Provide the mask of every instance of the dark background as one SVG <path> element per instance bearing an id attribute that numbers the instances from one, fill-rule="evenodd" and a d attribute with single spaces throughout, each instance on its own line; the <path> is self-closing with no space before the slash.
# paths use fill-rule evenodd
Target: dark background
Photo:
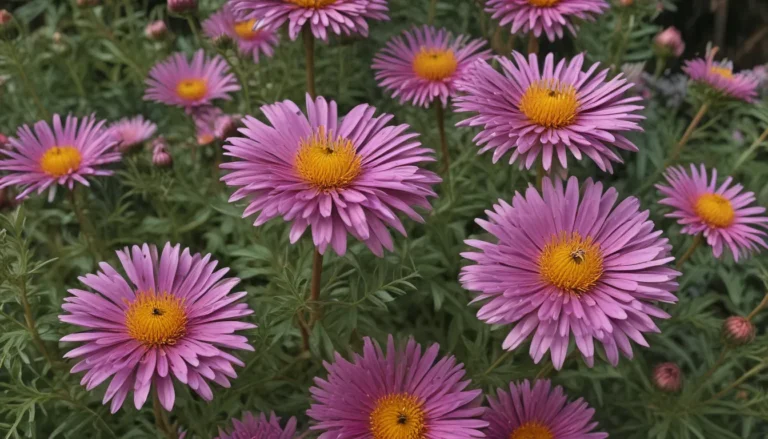
<path id="1" fill-rule="evenodd" d="M 664 26 L 674 26 L 681 30 L 686 46 L 683 59 L 703 54 L 709 41 L 721 48 L 720 55 L 733 60 L 737 70 L 768 62 L 768 0 L 685 0 L 676 2 L 678 8 L 677 12 L 664 12 L 657 21 Z"/>

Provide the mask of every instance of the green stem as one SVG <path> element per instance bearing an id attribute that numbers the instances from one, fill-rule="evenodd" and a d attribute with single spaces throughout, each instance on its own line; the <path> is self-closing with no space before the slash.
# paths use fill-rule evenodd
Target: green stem
<path id="1" fill-rule="evenodd" d="M 197 46 L 202 47 L 203 45 L 203 41 L 201 37 L 196 22 L 195 24 L 195 19 L 191 15 L 187 15 L 186 19 L 190 28 L 192 32 Z"/>
<path id="2" fill-rule="evenodd" d="M 69 58 L 65 58 L 65 63 L 72 79 L 76 89 L 80 98 L 84 100 L 86 99 L 86 94 L 82 82 L 74 68 Z"/>
<path id="3" fill-rule="evenodd" d="M 450 172 L 450 165 L 451 161 L 448 149 L 445 127 L 445 118 L 443 104 L 438 98 L 434 102 L 435 111 L 440 141 L 442 159 L 443 163 L 442 167 L 447 180 Z"/>
<path id="4" fill-rule="evenodd" d="M 430 26 L 434 23 L 435 15 L 436 17 L 436 12 L 437 0 L 430 0 L 428 12 L 428 18 L 427 22 Z"/>
<path id="5" fill-rule="evenodd" d="M 539 49 L 539 45 L 538 38 L 534 35 L 533 31 L 529 32 L 529 33 L 527 49 L 527 53 L 530 54 L 534 54 L 538 53 Z"/>
<path id="6" fill-rule="evenodd" d="M 316 247 L 313 254 L 311 279 L 310 288 L 310 299 L 312 311 L 310 322 L 310 328 L 315 321 L 319 319 L 319 312 L 320 314 L 319 304 L 321 285 L 323 266 L 323 256 Z"/>
<path id="7" fill-rule="evenodd" d="M 157 429 L 168 439 L 177 439 L 178 437 L 174 428 L 168 419 L 167 414 L 161 406 L 157 392 L 158 391 L 153 391 L 153 410 Z"/>
<path id="8" fill-rule="evenodd" d="M 764 369 L 768 365 L 768 361 L 763 361 L 745 373 L 743 375 L 728 386 L 705 401 L 704 400 L 704 404 L 707 404 L 720 398 L 725 395 L 733 389 L 737 387 L 751 377 L 757 374 Z"/>
<path id="9" fill-rule="evenodd" d="M 661 76 L 666 66 L 667 57 L 663 56 L 656 56 L 655 61 L 655 65 L 654 78 L 657 79 Z"/>
<path id="10" fill-rule="evenodd" d="M 547 376 L 553 369 L 553 364 L 550 360 L 550 362 L 548 362 L 542 367 L 534 378 L 534 382 Z"/>
<path id="11" fill-rule="evenodd" d="M 537 162 L 536 186 L 539 190 L 543 190 L 543 181 L 545 177 L 547 174 L 544 168 L 543 163 L 543 157 L 538 161 Z"/>
<path id="12" fill-rule="evenodd" d="M 249 79 L 246 73 L 241 68 L 239 60 L 234 61 L 223 51 L 219 51 L 220 54 L 226 61 L 232 69 L 240 84 L 242 85 L 245 102 L 245 106 L 246 114 L 252 114 L 251 100 L 249 84 L 248 85 Z"/>
<path id="13" fill-rule="evenodd" d="M 315 86 L 314 50 L 314 36 L 312 33 L 309 22 L 303 26 L 302 35 L 305 50 L 306 70 L 306 85 L 307 91 L 313 99 L 317 96 Z"/>
<path id="14" fill-rule="evenodd" d="M 497 359 L 494 363 L 490 365 L 490 367 L 483 373 L 483 377 L 488 375 L 506 360 L 513 352 L 514 351 L 505 350 Z"/>
<path id="15" fill-rule="evenodd" d="M 698 126 L 710 107 L 709 101 L 705 101 L 700 108 L 694 117 L 681 138 L 676 145 L 671 155 L 666 164 L 670 164 L 676 160 L 680 154 L 684 146 L 687 144 L 695 130 Z"/>
<path id="16" fill-rule="evenodd" d="M 768 137 L 768 127 L 762 133 L 750 146 L 739 158 L 732 169 L 731 173 L 734 173 L 755 151 Z"/>
<path id="17" fill-rule="evenodd" d="M 47 349 L 36 327 L 36 322 L 33 315 L 31 307 L 28 300 L 27 285 L 27 279 L 25 274 L 20 276 L 19 287 L 19 298 L 23 309 L 26 327 L 32 338 L 34 344 L 52 368 L 55 366 L 53 358 Z"/>
<path id="18" fill-rule="evenodd" d="M 676 262 L 675 268 L 679 270 L 683 265 L 693 254 L 697 248 L 703 241 L 703 234 L 698 234 L 682 257 Z"/>
<path id="19" fill-rule="evenodd" d="M 767 306 L 768 306 L 768 292 L 767 292 L 761 301 L 746 318 L 746 319 L 750 321 Z"/>
<path id="20" fill-rule="evenodd" d="M 72 206 L 80 227 L 80 232 L 83 236 L 86 242 L 86 245 L 92 257 L 96 260 L 103 260 L 101 253 L 95 243 L 95 229 L 93 225 L 89 220 L 82 207 L 80 199 L 82 191 L 78 190 L 77 186 L 69 192 Z"/>

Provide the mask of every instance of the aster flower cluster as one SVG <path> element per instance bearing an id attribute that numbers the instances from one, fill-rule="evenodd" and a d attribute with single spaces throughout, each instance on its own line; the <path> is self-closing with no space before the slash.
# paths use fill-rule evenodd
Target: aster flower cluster
<path id="1" fill-rule="evenodd" d="M 157 430 L 169 437 L 213 436 L 217 439 L 607 439 L 596 419 L 614 423 L 612 415 L 598 416 L 582 383 L 542 378 L 575 363 L 626 378 L 618 364 L 654 344 L 653 357 L 664 355 L 657 337 L 677 300 L 681 276 L 700 255 L 716 265 L 722 257 L 739 264 L 768 247 L 768 218 L 755 193 L 704 164 L 678 165 L 678 155 L 714 102 L 754 103 L 765 71 L 734 73 L 732 62 L 715 60 L 717 49 L 684 64 L 685 77 L 647 75 L 645 64 L 602 67 L 584 52 L 568 58 L 537 51 L 538 37 L 554 41 L 577 33 L 579 22 L 595 20 L 609 8 L 607 0 L 487 0 L 482 6 L 499 27 L 530 38 L 530 54 L 509 50 L 493 58 L 484 41 L 429 25 L 399 29 L 364 62 L 383 93 L 403 105 L 434 108 L 437 136 L 417 133 L 429 122 L 409 124 L 356 96 L 333 99 L 315 93 L 314 39 L 367 36 L 371 25 L 390 19 L 387 0 L 228 0 L 206 18 L 195 0 L 168 0 L 167 11 L 188 19 L 200 49 L 174 53 L 151 67 L 145 81 L 145 112 L 113 121 L 56 114 L 0 138 L 0 209 L 12 193 L 19 200 L 46 193 L 51 204 L 62 187 L 69 192 L 71 207 L 55 234 L 40 226 L 32 235 L 52 235 L 43 254 L 68 246 L 52 276 L 69 289 L 50 290 L 63 331 L 37 318 L 38 291 L 29 289 L 25 241 L 1 259 L 18 255 L 21 263 L 6 262 L 7 282 L 19 280 L 23 340 L 5 351 L 24 352 L 24 375 L 55 378 L 50 394 L 103 420 L 87 398 L 94 393 L 112 414 L 152 406 Z M 669 155 L 653 162 L 661 166 L 645 187 L 655 189 L 667 224 L 654 221 L 642 186 L 621 191 L 589 173 L 648 175 L 622 165 L 640 151 L 646 100 L 660 95 L 681 106 L 689 84 L 704 89 L 705 102 Z M 307 88 L 304 103 L 271 99 L 252 112 L 249 85 L 276 90 L 253 65 L 272 63 L 281 31 L 293 41 L 303 34 Z M 133 177 L 120 193 L 121 209 L 134 208 L 116 228 L 130 231 L 91 230 L 74 188 L 117 173 L 112 182 Z M 676 406 L 689 389 L 695 361 L 637 361 L 649 399 L 636 406 Z M 752 312 L 732 311 L 719 328 L 720 358 L 698 383 L 704 393 L 716 385 L 706 382 L 732 353 L 760 340 L 757 314 L 768 305 L 768 295 Z M 407 260 L 426 282 L 407 286 L 432 288 L 434 304 L 412 300 L 408 311 L 397 310 L 388 292 L 405 293 L 398 283 L 386 284 L 387 266 Z M 489 176 L 467 172 L 468 153 L 451 165 L 449 149 L 491 154 L 494 165 L 504 157 L 524 186 L 502 188 L 491 180 L 508 172 L 506 164 L 495 165 Z M 679 31 L 669 27 L 652 40 L 658 58 L 681 57 L 686 48 Z M 155 224 L 166 224 L 173 236 L 222 255 L 236 268 L 267 259 L 271 269 L 250 266 L 235 276 L 212 255 L 162 238 L 166 231 Z M 260 227 L 271 221 L 284 226 L 250 237 L 232 216 L 209 219 L 224 209 L 225 196 L 235 212 Z M 170 48 L 169 28 L 164 20 L 142 23 L 148 46 Z M 136 201 L 136 179 L 165 189 L 179 183 L 183 195 Z M 482 205 L 462 192 L 483 180 L 502 197 L 476 218 Z M 154 112 L 158 104 L 181 109 L 195 135 L 164 129 L 173 117 Z M 181 136 L 207 146 L 203 160 L 168 146 Z M 513 355 L 516 380 L 489 375 Z M 195 404 L 225 401 L 194 426 L 189 417 L 204 413 Z M 445 112 L 455 112 L 457 132 L 448 148 Z M 451 282 L 451 312 L 442 310 L 442 282 Z M 436 233 L 444 249 L 424 257 L 422 243 L 432 244 Z M 16 297 L 0 304 L 3 324 L 16 318 L 5 309 L 16 305 Z M 79 246 L 71 245 L 70 217 L 80 222 Z M 705 405 L 740 385 L 747 377 L 715 391 Z M 175 210 L 194 210 L 194 220 L 177 223 Z M 457 305 L 470 307 L 477 319 L 451 314 Z M 85 199 L 99 202 L 113 188 L 106 185 Z M 530 366 L 544 362 L 533 380 L 521 379 Z M 213 155 L 212 164 L 198 187 L 199 167 Z M 445 167 L 434 172 L 438 137 Z M 312 249 L 304 254 L 288 246 L 304 239 Z M 150 149 L 153 171 L 135 152 Z M 256 383 L 274 394 L 250 397 Z M 26 348 L 41 350 L 42 358 L 27 357 Z M 497 360 L 473 357 L 501 350 Z M 381 314 L 368 313 L 368 301 L 380 306 Z M 369 285 L 371 266 L 382 284 Z M 11 25 L 12 16 L 0 13 L 0 24 Z M 687 250 L 673 248 L 672 243 L 691 242 Z M 74 376 L 70 390 L 62 365 Z M 207 41 L 196 34 L 198 17 Z M 130 230 L 134 216 L 145 226 Z M 439 258 L 441 267 L 420 259 Z M 176 200 L 195 200 L 176 209 Z M 384 323 L 398 324 L 397 336 Z M 462 288 L 473 297 L 463 304 Z M 745 155 L 759 148 L 768 132 Z M 703 245 L 708 253 L 691 257 Z"/>

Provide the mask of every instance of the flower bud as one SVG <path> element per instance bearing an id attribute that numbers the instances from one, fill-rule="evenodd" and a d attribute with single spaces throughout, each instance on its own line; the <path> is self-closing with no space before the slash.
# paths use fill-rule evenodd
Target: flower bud
<path id="1" fill-rule="evenodd" d="M 659 364 L 654 368 L 652 377 L 655 386 L 660 390 L 667 392 L 676 392 L 680 390 L 681 386 L 681 372 L 679 367 L 675 363 L 669 362 Z"/>
<path id="2" fill-rule="evenodd" d="M 229 35 L 221 34 L 213 38 L 212 42 L 215 47 L 220 50 L 226 50 L 234 48 L 235 46 L 233 39 Z"/>
<path id="3" fill-rule="evenodd" d="M 224 140 L 230 137 L 237 135 L 237 130 L 240 125 L 241 119 L 239 115 L 223 115 L 216 118 L 214 122 L 214 134 L 218 139 Z"/>
<path id="4" fill-rule="evenodd" d="M 669 27 L 655 36 L 654 39 L 654 45 L 657 53 L 663 56 L 670 56 L 679 57 L 683 54 L 685 47 L 680 31 L 673 27 Z"/>
<path id="5" fill-rule="evenodd" d="M 5 26 L 9 24 L 10 24 L 13 19 L 13 17 L 11 13 L 7 10 L 6 9 L 2 9 L 1 11 L 0 9 L 0 26 Z"/>
<path id="6" fill-rule="evenodd" d="M 632 6 L 634 4 L 634 0 L 620 0 L 619 2 L 621 6 L 626 7 Z"/>
<path id="7" fill-rule="evenodd" d="M 1 133 L 0 134 L 0 149 L 10 149 L 10 144 L 9 140 L 7 136 Z"/>
<path id="8" fill-rule="evenodd" d="M 163 39 L 168 35 L 168 30 L 166 25 L 164 21 L 160 20 L 156 20 L 147 24 L 145 28 L 145 35 L 148 39 L 158 41 Z"/>
<path id="9" fill-rule="evenodd" d="M 155 166 L 163 168 L 170 167 L 172 166 L 173 162 L 172 156 L 170 154 L 167 150 L 167 144 L 164 138 L 161 136 L 152 141 L 152 146 L 153 151 L 152 156 L 152 161 Z"/>
<path id="10" fill-rule="evenodd" d="M 16 36 L 15 27 L 13 22 L 14 18 L 12 14 L 5 9 L 1 9 L 0 12 L 0 38 L 5 37 L 12 38 Z"/>
<path id="11" fill-rule="evenodd" d="M 167 5 L 168 11 L 172 13 L 180 15 L 189 14 L 194 14 L 197 10 L 197 0 L 168 0 Z"/>
<path id="12" fill-rule="evenodd" d="M 755 328 L 751 321 L 744 317 L 738 316 L 731 316 L 726 319 L 723 325 L 723 335 L 728 342 L 734 345 L 742 345 L 750 343 L 755 338 Z"/>

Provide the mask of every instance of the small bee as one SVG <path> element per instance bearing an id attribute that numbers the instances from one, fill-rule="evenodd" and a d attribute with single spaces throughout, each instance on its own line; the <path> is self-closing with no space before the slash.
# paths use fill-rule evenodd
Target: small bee
<path id="1" fill-rule="evenodd" d="M 585 251 L 582 249 L 578 249 L 573 251 L 570 253 L 570 257 L 574 260 L 573 261 L 579 264 L 585 261 Z"/>
<path id="2" fill-rule="evenodd" d="M 155 316 L 162 316 L 164 314 L 163 311 L 157 308 L 153 308 L 152 313 Z"/>
<path id="3" fill-rule="evenodd" d="M 407 417 L 405 414 L 399 413 L 397 419 L 397 423 L 402 425 L 407 423 L 408 418 Z"/>

